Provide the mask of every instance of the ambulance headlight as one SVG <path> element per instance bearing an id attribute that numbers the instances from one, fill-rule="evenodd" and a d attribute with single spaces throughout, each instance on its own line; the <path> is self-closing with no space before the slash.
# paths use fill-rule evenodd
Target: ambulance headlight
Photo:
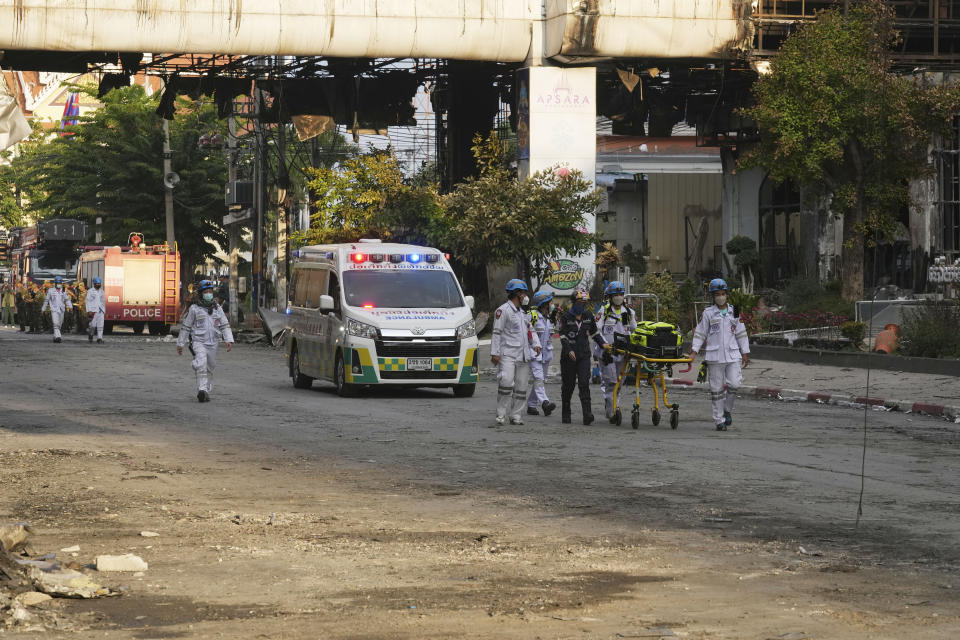
<path id="1" fill-rule="evenodd" d="M 458 340 L 473 337 L 476 335 L 476 327 L 475 320 L 471 318 L 471 320 L 459 326 L 456 331 Z"/>
<path id="2" fill-rule="evenodd" d="M 377 330 L 374 326 L 349 318 L 347 319 L 347 333 L 352 336 L 371 339 L 375 340 L 377 337 Z"/>

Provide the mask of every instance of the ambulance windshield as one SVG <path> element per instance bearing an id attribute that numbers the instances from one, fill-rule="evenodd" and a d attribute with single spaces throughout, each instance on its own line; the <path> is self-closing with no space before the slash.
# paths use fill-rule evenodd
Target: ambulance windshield
<path id="1" fill-rule="evenodd" d="M 345 298 L 347 304 L 355 307 L 378 308 L 457 308 L 465 305 L 452 273 L 444 270 L 348 270 L 343 273 Z"/>

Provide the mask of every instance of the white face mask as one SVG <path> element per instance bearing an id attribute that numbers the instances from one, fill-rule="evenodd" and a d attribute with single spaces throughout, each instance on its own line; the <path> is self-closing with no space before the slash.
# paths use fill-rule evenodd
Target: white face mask
<path id="1" fill-rule="evenodd" d="M 615 295 L 613 296 L 612 296 L 611 300 L 614 305 L 618 306 L 622 305 L 624 300 L 624 296 L 622 295 Z"/>
<path id="2" fill-rule="evenodd" d="M 555 311 L 556 307 L 557 306 L 553 303 L 550 303 L 548 309 L 548 313 L 552 313 L 551 314 Z"/>
<path id="3" fill-rule="evenodd" d="M 727 297 L 725 294 L 721 294 L 714 297 L 716 305 L 721 307 L 725 305 L 727 301 Z"/>
<path id="4" fill-rule="evenodd" d="M 527 296 L 523 296 L 521 300 L 521 306 L 525 306 L 529 305 L 531 299 Z"/>

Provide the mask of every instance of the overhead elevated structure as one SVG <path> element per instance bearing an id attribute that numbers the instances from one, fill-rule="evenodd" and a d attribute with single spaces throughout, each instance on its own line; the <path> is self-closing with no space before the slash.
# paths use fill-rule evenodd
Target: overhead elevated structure
<path id="1" fill-rule="evenodd" d="M 718 57 L 749 42 L 749 3 L 739 0 L 667 0 L 658 3 L 629 0 L 547 0 L 545 7 L 541 0 L 226 0 L 140 0 L 134 3 L 127 0 L 3 0 L 0 4 L 0 49 L 26 51 L 99 52 L 164 52 L 257 55 L 304 55 L 377 58 L 386 57 L 422 57 L 517 62 L 540 56 L 689 57 Z"/>

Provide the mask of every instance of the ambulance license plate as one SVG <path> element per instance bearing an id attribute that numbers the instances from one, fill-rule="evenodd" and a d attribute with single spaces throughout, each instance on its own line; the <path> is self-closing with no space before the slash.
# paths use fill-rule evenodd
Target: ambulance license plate
<path id="1" fill-rule="evenodd" d="M 406 370 L 411 371 L 430 371 L 433 367 L 433 358 L 407 358 L 406 363 Z"/>

